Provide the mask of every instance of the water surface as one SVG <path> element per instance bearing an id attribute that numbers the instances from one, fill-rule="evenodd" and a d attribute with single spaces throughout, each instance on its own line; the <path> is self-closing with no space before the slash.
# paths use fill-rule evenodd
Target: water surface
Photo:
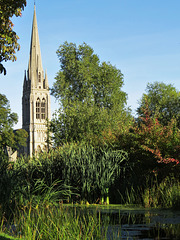
<path id="1" fill-rule="evenodd" d="M 99 215 L 104 225 L 108 224 L 107 233 L 107 240 L 116 239 L 130 239 L 128 240 L 141 239 L 147 240 L 152 239 L 160 239 L 171 240 L 175 239 L 180 240 L 180 211 L 173 210 L 155 209 L 148 209 L 133 207 L 123 207 L 122 205 L 118 206 L 117 205 L 111 206 L 97 206 L 91 207 L 93 206 L 87 207 L 88 211 L 96 211 L 98 216 Z"/>

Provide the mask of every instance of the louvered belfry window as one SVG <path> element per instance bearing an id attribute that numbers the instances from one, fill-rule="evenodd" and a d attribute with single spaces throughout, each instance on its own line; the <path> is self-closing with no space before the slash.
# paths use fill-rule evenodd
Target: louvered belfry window
<path id="1" fill-rule="evenodd" d="M 40 119 L 40 99 L 38 98 L 36 102 L 36 119 Z"/>
<path id="2" fill-rule="evenodd" d="M 43 97 L 41 104 L 41 119 L 45 119 L 45 114 L 46 116 L 45 111 L 45 100 Z"/>

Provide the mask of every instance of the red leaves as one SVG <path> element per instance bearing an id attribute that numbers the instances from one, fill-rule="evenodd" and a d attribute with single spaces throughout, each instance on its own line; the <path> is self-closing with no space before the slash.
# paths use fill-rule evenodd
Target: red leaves
<path id="1" fill-rule="evenodd" d="M 169 122 L 167 126 L 164 126 L 158 122 L 158 113 L 154 116 L 152 117 L 149 109 L 148 102 L 145 109 L 143 109 L 144 113 L 144 117 L 139 117 L 138 121 L 138 125 L 135 128 L 135 133 L 137 134 L 139 143 L 142 149 L 149 153 L 153 154 L 158 163 L 170 164 L 174 163 L 172 164 L 178 165 L 179 163 L 179 158 L 180 156 L 178 148 L 180 143 L 180 132 L 177 126 L 176 125 L 176 121 L 177 120 L 173 119 Z"/>

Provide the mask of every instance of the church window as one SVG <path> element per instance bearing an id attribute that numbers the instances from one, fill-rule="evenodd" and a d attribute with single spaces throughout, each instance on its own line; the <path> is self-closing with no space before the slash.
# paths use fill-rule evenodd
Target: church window
<path id="1" fill-rule="evenodd" d="M 43 97 L 41 104 L 41 119 L 45 119 L 45 99 Z"/>
<path id="2" fill-rule="evenodd" d="M 36 102 L 36 119 L 40 119 L 40 99 L 38 98 Z"/>

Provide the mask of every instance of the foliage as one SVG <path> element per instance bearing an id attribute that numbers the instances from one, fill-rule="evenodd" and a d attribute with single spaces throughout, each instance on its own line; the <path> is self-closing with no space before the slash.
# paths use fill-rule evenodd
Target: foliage
<path id="1" fill-rule="evenodd" d="M 0 0 L 0 73 L 2 73 L 6 74 L 6 70 L 2 63 L 4 61 L 12 60 L 12 61 L 16 60 L 15 51 L 20 49 L 20 45 L 17 42 L 19 38 L 16 33 L 13 29 L 13 24 L 11 18 L 15 15 L 16 17 L 21 16 L 21 12 L 24 8 L 26 5 L 26 0 L 7 0 L 9 1 Z"/>
<path id="2" fill-rule="evenodd" d="M 49 205 L 49 201 L 43 204 L 34 205 L 32 201 L 21 209 L 19 209 L 13 213 L 13 218 L 12 222 L 8 221 L 4 218 L 2 220 L 1 226 L 4 226 L 1 231 L 6 232 L 21 239 L 42 240 L 46 239 L 53 240 L 59 240 L 61 239 L 66 240 L 73 239 L 71 240 L 90 239 L 104 240 L 107 239 L 106 233 L 107 235 L 108 222 L 101 218 L 101 215 L 97 216 L 96 209 L 90 212 L 86 212 L 86 209 L 81 209 L 77 207 L 68 206 L 64 206 L 59 203 L 58 206 Z M 14 226 L 9 229 L 8 226 Z"/>
<path id="3" fill-rule="evenodd" d="M 108 192 L 115 181 L 120 175 L 123 175 L 128 165 L 128 155 L 123 151 L 108 149 L 96 149 L 83 143 L 79 144 L 71 144 L 65 145 L 59 149 L 53 150 L 48 153 L 44 153 L 30 160 L 23 158 L 19 159 L 6 171 L 1 175 L 0 182 L 2 188 L 0 188 L 0 194 L 6 194 L 2 200 L 7 204 L 15 202 L 13 201 L 19 202 L 22 197 L 28 199 L 27 195 L 31 195 L 35 190 L 37 186 L 36 184 L 37 180 L 44 183 L 45 185 L 50 186 L 53 182 L 60 181 L 76 194 L 71 196 L 71 201 L 79 202 L 82 200 L 86 200 L 93 202 L 100 201 L 100 198 L 109 196 Z"/>
<path id="4" fill-rule="evenodd" d="M 149 107 L 148 100 L 147 103 L 146 107 L 143 111 L 144 115 L 144 117 L 140 117 L 139 121 L 139 125 L 135 127 L 135 131 L 138 135 L 138 136 L 141 146 L 144 150 L 152 153 L 159 163 L 166 163 L 164 164 L 172 163 L 179 164 L 180 156 L 180 132 L 177 126 L 176 120 L 175 119 L 171 119 L 167 126 L 164 126 L 158 122 L 158 115 L 150 116 L 152 115 L 150 110 Z"/>
<path id="5" fill-rule="evenodd" d="M 2 153 L 1 151 L 0 156 L 0 197 L 0 208 L 4 209 L 6 208 L 4 208 L 10 195 L 11 182 L 10 180 L 11 178 L 8 172 L 8 167 L 9 165 L 7 156 Z"/>
<path id="6" fill-rule="evenodd" d="M 156 175 L 156 179 L 149 184 L 148 185 L 145 189 L 143 195 L 143 202 L 145 207 L 158 207 L 169 208 L 180 209 L 180 183 L 178 179 L 176 179 L 172 176 L 168 176 L 161 181 L 159 182 Z"/>
<path id="7" fill-rule="evenodd" d="M 108 195 L 108 191 L 111 186 L 114 182 L 116 178 L 120 175 L 121 171 L 125 165 L 125 162 L 128 158 L 127 154 L 123 151 L 117 151 L 119 150 L 114 151 L 111 149 L 102 150 L 104 149 L 96 149 L 91 146 L 87 146 L 84 144 L 77 145 L 71 144 L 72 145 L 67 144 L 69 145 L 63 146 L 63 151 L 59 151 L 61 157 L 63 157 L 64 161 L 64 166 L 62 170 L 62 177 L 67 185 L 72 185 L 78 189 L 80 193 L 82 199 L 90 200 L 94 201 L 97 199 L 90 199 L 96 196 L 100 198 Z"/>
<path id="8" fill-rule="evenodd" d="M 47 184 L 43 178 L 39 177 L 38 179 L 33 178 L 31 170 L 26 172 L 21 165 L 17 163 L 13 163 L 7 162 L 7 166 L 1 166 L 0 171 L 1 175 L 0 176 L 0 209 L 4 209 L 3 210 L 7 216 L 6 217 L 11 215 L 13 209 L 14 211 L 18 208 L 23 208 L 21 207 L 28 204 L 31 202 L 32 205 L 45 204 L 47 201 L 49 205 L 53 204 L 55 206 L 57 202 L 65 200 L 73 194 L 71 190 L 72 190 L 70 186 L 67 187 L 63 182 L 58 179 L 52 182 L 52 178 Z M 24 164 L 26 168 L 29 165 Z M 35 166 L 32 170 L 33 171 L 35 170 Z"/>
<path id="9" fill-rule="evenodd" d="M 142 115 L 137 119 L 129 130 L 129 132 L 125 135 L 120 135 L 119 138 L 120 146 L 128 152 L 130 157 L 130 162 L 133 157 L 136 163 L 140 164 L 140 165 L 144 162 L 142 169 L 146 170 L 149 166 L 149 171 L 153 171 L 155 168 L 160 169 L 163 165 L 163 168 L 167 164 L 173 168 L 174 166 L 179 165 L 180 157 L 180 132 L 178 126 L 177 128 L 177 123 L 176 119 L 171 119 L 165 127 L 159 120 L 159 112 L 152 114 L 151 109 L 151 105 L 149 108 L 149 103 L 148 98 L 144 107 L 141 107 Z M 162 163 L 161 165 L 156 163 Z"/>
<path id="10" fill-rule="evenodd" d="M 11 236 L 4 233 L 0 233 L 0 240 L 19 240 L 19 238 L 15 238 Z"/>
<path id="11" fill-rule="evenodd" d="M 23 129 L 18 129 L 14 131 L 14 137 L 15 143 L 13 147 L 15 148 L 13 149 L 18 149 L 23 146 L 26 146 L 27 136 L 28 138 L 28 133 Z"/>
<path id="12" fill-rule="evenodd" d="M 7 145 L 8 146 L 14 148 L 14 149 L 19 148 L 19 145 L 25 145 L 26 143 L 27 134 L 25 130 L 20 129 L 15 132 L 14 132 L 12 128 L 15 123 L 17 123 L 18 118 L 16 113 L 11 113 L 11 111 L 9 103 L 5 95 L 0 94 L 0 152 L 3 156 L 4 151 Z"/>
<path id="13" fill-rule="evenodd" d="M 142 110 L 142 116 L 139 116 L 129 129 L 129 131 L 119 134 L 118 138 L 119 144 L 119 148 L 127 152 L 129 157 L 129 165 L 132 167 L 133 171 L 127 172 L 126 175 L 126 179 L 119 179 L 119 181 L 115 183 L 113 189 L 119 192 L 119 197 L 117 194 L 117 200 L 115 197 L 115 202 L 123 202 L 122 199 L 126 202 L 130 200 L 136 202 L 141 202 L 141 198 L 137 198 L 138 195 L 142 197 L 141 192 L 143 192 L 146 186 L 145 185 L 147 177 L 151 178 L 154 174 L 158 174 L 158 180 L 160 183 L 163 179 L 171 174 L 174 174 L 175 178 L 179 179 L 180 144 L 180 132 L 177 123 L 176 119 L 171 119 L 169 123 L 165 126 L 159 122 L 158 117 L 158 113 L 152 115 L 150 110 L 148 100 L 145 106 Z"/>
<path id="14" fill-rule="evenodd" d="M 127 184 L 125 190 L 121 189 L 118 190 L 117 194 L 119 198 L 118 203 L 127 204 L 136 204 L 149 208 L 151 207 L 156 208 L 172 208 L 178 210 L 180 209 L 180 182 L 178 177 L 171 174 L 170 175 L 163 178 L 158 174 L 155 171 L 152 175 L 148 174 L 142 183 L 135 187 L 135 182 L 132 182 L 130 187 L 129 188 Z M 128 181 L 128 179 L 125 180 Z"/>
<path id="15" fill-rule="evenodd" d="M 73 210 L 72 208 L 64 207 L 59 201 L 63 199 L 72 194 L 71 190 L 60 181 L 57 180 L 48 186 L 40 179 L 36 181 L 35 180 L 34 189 L 29 189 L 33 187 L 27 183 L 28 186 L 22 185 L 18 192 L 16 188 L 13 188 L 13 198 L 9 202 L 11 207 L 11 211 L 9 214 L 5 215 L 4 214 L 0 216 L 1 226 L 1 231 L 8 233 L 21 238 L 28 239 L 78 239 L 82 239 L 83 235 L 87 237 L 87 239 L 91 239 L 92 235 L 98 237 L 95 239 L 102 239 L 100 234 L 105 234 L 105 231 L 101 229 L 101 223 L 102 222 L 98 221 L 97 215 L 93 214 L 85 215 L 77 209 Z M 6 209 L 1 204 L 1 209 L 3 212 L 8 209 Z M 12 201 L 14 201 L 14 206 L 12 206 Z"/>
<path id="16" fill-rule="evenodd" d="M 108 63 L 102 62 L 101 64 L 98 57 L 94 52 L 92 48 L 85 43 L 77 47 L 75 44 L 66 42 L 58 48 L 57 54 L 60 62 L 61 68 L 56 77 L 56 81 L 53 86 L 52 93 L 60 103 L 60 107 L 52 121 L 52 128 L 56 145 L 58 146 L 64 142 L 75 141 L 80 141 L 82 140 L 96 144 L 103 141 L 105 133 L 110 131 L 113 135 L 120 127 L 122 123 L 126 122 L 125 119 L 129 119 L 130 112 L 125 107 L 127 97 L 126 93 L 121 90 L 123 83 L 123 75 L 117 68 Z"/>
<path id="17" fill-rule="evenodd" d="M 174 87 L 170 84 L 167 84 L 156 82 L 151 84 L 150 83 L 148 84 L 146 90 L 147 94 L 143 94 L 143 95 L 140 101 L 140 104 L 137 110 L 139 116 L 144 116 L 144 108 L 145 108 L 147 103 L 148 103 L 149 109 L 151 112 L 151 116 L 155 116 L 158 111 L 158 121 L 162 124 L 166 126 L 171 120 L 172 119 L 176 119 L 177 121 L 177 125 L 180 129 L 180 92 Z"/>
<path id="18" fill-rule="evenodd" d="M 11 168 L 11 164 L 8 161 L 8 157 L 6 153 L 6 149 L 7 147 L 11 147 L 13 149 L 17 149 L 21 146 L 26 144 L 27 132 L 24 130 L 18 130 L 14 132 L 12 128 L 13 126 L 17 121 L 17 114 L 13 113 L 11 113 L 11 109 L 10 108 L 9 103 L 5 95 L 0 94 L 0 197 L 0 204 L 4 205 L 2 204 L 8 205 L 10 199 L 12 200 L 11 196 L 13 191 L 16 184 L 15 179 L 13 179 L 13 172 L 8 170 Z"/>

